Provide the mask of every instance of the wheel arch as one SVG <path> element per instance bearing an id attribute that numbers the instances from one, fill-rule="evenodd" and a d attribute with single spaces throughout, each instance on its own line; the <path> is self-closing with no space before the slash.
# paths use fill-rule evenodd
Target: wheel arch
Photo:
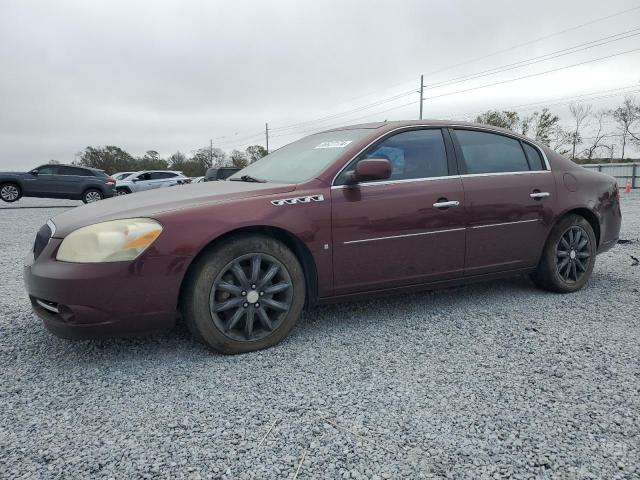
<path id="1" fill-rule="evenodd" d="M 294 254 L 302 266 L 305 279 L 306 295 L 305 302 L 305 306 L 311 306 L 316 303 L 318 296 L 318 277 L 315 259 L 304 242 L 291 232 L 282 228 L 265 225 L 257 225 L 243 227 L 226 232 L 213 239 L 201 248 L 199 252 L 194 256 L 185 271 L 180 286 L 178 298 L 178 307 L 180 306 L 183 296 L 185 287 L 189 278 L 189 274 L 199 258 L 206 252 L 214 248 L 221 243 L 234 237 L 255 234 L 265 235 L 276 239 L 285 244 Z"/>
<path id="2" fill-rule="evenodd" d="M 568 210 L 559 215 L 555 221 L 554 225 L 561 221 L 564 218 L 569 215 L 574 214 L 581 216 L 587 220 L 591 226 L 594 232 L 596 239 L 596 247 L 599 247 L 600 243 L 601 231 L 600 220 L 597 214 L 593 211 L 588 208 L 584 207 L 576 207 Z"/>

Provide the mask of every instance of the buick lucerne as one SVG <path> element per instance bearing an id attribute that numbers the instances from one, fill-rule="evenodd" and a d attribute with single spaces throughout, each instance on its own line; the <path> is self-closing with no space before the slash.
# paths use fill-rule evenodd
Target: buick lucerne
<path id="1" fill-rule="evenodd" d="M 597 254 L 615 246 L 621 223 L 618 189 L 613 178 L 581 167 L 535 141 L 506 130 L 474 124 L 434 121 L 406 121 L 350 126 L 314 134 L 281 148 L 222 181 L 196 184 L 181 188 L 149 191 L 83 206 L 55 216 L 39 230 L 25 266 L 25 283 L 34 310 L 52 333 L 69 338 L 139 334 L 170 328 L 181 315 L 196 338 L 218 352 L 229 353 L 247 352 L 275 345 L 291 331 L 305 306 L 364 295 L 428 289 L 528 273 L 536 285 L 551 292 L 570 293 L 583 287 L 592 273 Z"/>

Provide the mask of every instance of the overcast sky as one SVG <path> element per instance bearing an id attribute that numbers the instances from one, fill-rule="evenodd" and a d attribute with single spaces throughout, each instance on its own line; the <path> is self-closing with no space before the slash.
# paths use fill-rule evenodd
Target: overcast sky
<path id="1" fill-rule="evenodd" d="M 0 169 L 28 169 L 52 159 L 70 163 L 85 146 L 117 145 L 137 156 L 152 148 L 165 156 L 179 149 L 187 153 L 214 140 L 214 144 L 228 150 L 264 141 L 264 122 L 272 128 L 271 146 L 277 147 L 311 131 L 340 124 L 373 120 L 417 118 L 419 94 L 415 93 L 366 109 L 352 110 L 419 87 L 419 75 L 424 72 L 427 85 L 550 53 L 640 27 L 640 8 L 575 30 L 570 28 L 640 5 L 634 0 L 599 1 L 587 0 L 519 2 L 509 1 L 344 0 L 196 1 L 56 1 L 0 0 Z M 469 119 L 477 111 L 602 92 L 640 90 L 640 50 L 571 68 L 425 101 L 425 117 Z M 525 67 L 425 91 L 426 98 L 511 79 L 640 48 L 640 35 Z M 590 101 L 597 108 L 608 108 L 622 101 L 623 95 Z M 468 61 L 549 35 L 546 39 L 473 62 Z M 348 114 L 310 123 L 303 122 L 352 111 Z M 552 108 L 565 117 L 567 107 L 557 106 Z M 387 110 L 411 102 L 409 106 Z"/>

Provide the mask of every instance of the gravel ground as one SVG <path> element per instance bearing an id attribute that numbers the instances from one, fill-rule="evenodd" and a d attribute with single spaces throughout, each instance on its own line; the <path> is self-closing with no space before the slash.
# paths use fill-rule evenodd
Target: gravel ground
<path id="1" fill-rule="evenodd" d="M 0 210 L 0 265 L 3 276 L 0 293 L 0 476 L 8 478 L 409 478 L 449 477 L 454 478 L 640 478 L 640 266 L 632 266 L 631 254 L 640 258 L 640 192 L 623 195 L 624 225 L 621 238 L 635 240 L 599 257 L 591 282 L 582 292 L 564 296 L 539 291 L 523 278 L 379 300 L 322 307 L 308 312 L 289 338 L 275 349 L 233 357 L 216 356 L 191 340 L 184 328 L 153 338 L 71 342 L 50 336 L 31 312 L 22 285 L 22 257 L 30 247 L 37 228 L 62 209 L 36 208 Z M 61 205 L 60 201 L 34 200 L 16 206 Z"/>

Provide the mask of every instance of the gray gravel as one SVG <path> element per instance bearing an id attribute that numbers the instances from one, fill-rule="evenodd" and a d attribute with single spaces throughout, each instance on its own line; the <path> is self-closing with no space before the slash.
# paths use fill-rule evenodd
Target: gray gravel
<path id="1" fill-rule="evenodd" d="M 379 300 L 322 307 L 308 312 L 285 343 L 266 351 L 232 357 L 214 355 L 192 341 L 183 329 L 153 338 L 71 342 L 50 336 L 32 314 L 22 288 L 22 255 L 30 248 L 36 229 L 61 209 L 0 210 L 0 265 L 3 276 L 0 293 L 0 476 L 8 478 L 211 478 L 294 478 L 299 467 L 298 478 L 489 478 L 640 478 L 640 266 L 631 266 L 630 254 L 640 258 L 640 192 L 623 196 L 624 222 L 622 238 L 636 240 L 599 257 L 591 283 L 582 292 L 564 296 L 538 291 L 524 278 Z M 31 206 L 58 205 L 59 201 L 37 200 Z"/>

